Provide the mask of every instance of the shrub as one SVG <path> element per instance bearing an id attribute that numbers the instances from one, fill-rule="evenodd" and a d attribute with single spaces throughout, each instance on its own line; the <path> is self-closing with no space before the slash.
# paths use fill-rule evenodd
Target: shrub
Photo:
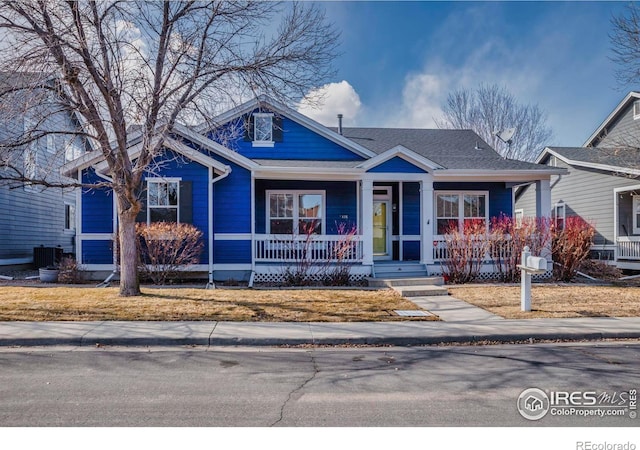
<path id="1" fill-rule="evenodd" d="M 564 225 L 563 230 L 553 225 L 551 229 L 552 239 L 552 255 L 554 262 L 554 279 L 561 281 L 569 281 L 574 278 L 580 266 L 583 262 L 588 257 L 595 233 L 595 228 L 581 217 L 575 216 L 567 216 L 564 221 Z"/>
<path id="2" fill-rule="evenodd" d="M 58 280 L 60 283 L 71 284 L 76 284 L 82 281 L 82 275 L 80 271 L 80 268 L 75 258 L 68 256 L 62 258 L 60 262 L 58 267 L 59 271 Z"/>
<path id="3" fill-rule="evenodd" d="M 600 260 L 585 259 L 580 265 L 578 269 L 581 272 L 592 277 L 603 280 L 612 281 L 619 279 L 622 275 L 622 271 L 616 267 Z"/>
<path id="4" fill-rule="evenodd" d="M 198 263 L 203 249 L 202 232 L 193 225 L 161 222 L 149 224 L 136 224 L 136 231 L 138 238 L 140 261 L 139 259 L 141 273 L 151 279 L 154 284 L 165 284 L 167 280 L 176 276 L 179 271 Z"/>
<path id="5" fill-rule="evenodd" d="M 349 227 L 346 223 L 337 224 L 337 232 L 340 237 L 339 241 L 333 245 L 329 250 L 327 260 L 322 275 L 323 284 L 327 286 L 346 286 L 350 284 L 350 265 L 348 261 L 351 254 L 357 250 L 357 228 L 354 226 Z"/>
<path id="6" fill-rule="evenodd" d="M 551 221 L 547 218 L 524 217 L 519 223 L 513 217 L 502 215 L 491 219 L 490 248 L 490 253 L 492 261 L 501 281 L 508 282 L 519 282 L 521 272 L 517 265 L 521 264 L 521 254 L 525 246 L 529 247 L 532 255 L 541 255 L 548 254 Z"/>
<path id="7" fill-rule="evenodd" d="M 445 279 L 452 283 L 464 283 L 475 280 L 478 276 L 482 265 L 488 253 L 490 246 L 490 242 L 487 238 L 487 232 L 484 221 L 470 221 L 465 223 L 462 232 L 459 231 L 457 223 L 451 225 L 444 236 L 445 240 L 445 256 L 442 267 Z"/>

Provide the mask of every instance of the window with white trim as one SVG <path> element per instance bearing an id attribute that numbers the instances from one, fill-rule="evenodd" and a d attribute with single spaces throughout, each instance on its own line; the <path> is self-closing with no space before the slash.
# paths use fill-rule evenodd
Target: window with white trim
<path id="1" fill-rule="evenodd" d="M 632 198 L 632 208 L 633 234 L 640 234 L 640 195 L 633 195 Z"/>
<path id="2" fill-rule="evenodd" d="M 564 229 L 566 216 L 566 207 L 563 202 L 559 202 L 554 205 L 554 209 L 553 214 L 554 223 L 557 229 L 562 230 Z"/>
<path id="3" fill-rule="evenodd" d="M 64 230 L 72 230 L 76 228 L 75 223 L 76 218 L 75 211 L 75 205 L 70 203 L 65 203 L 64 208 L 65 206 L 65 215 Z"/>
<path id="4" fill-rule="evenodd" d="M 313 234 L 324 234 L 325 224 L 323 219 L 324 213 L 325 191 L 267 191 L 267 234 L 289 234 L 304 235 L 308 233 Z"/>
<path id="5" fill-rule="evenodd" d="M 253 115 L 254 119 L 254 133 L 253 140 L 254 144 L 273 144 L 273 114 L 267 113 L 256 113 Z"/>
<path id="6" fill-rule="evenodd" d="M 462 232 L 465 226 L 479 221 L 488 226 L 489 219 L 488 214 L 488 192 L 436 192 L 436 234 L 441 235 L 445 234 L 452 228 L 456 228 Z"/>
<path id="7" fill-rule="evenodd" d="M 633 104 L 633 119 L 635 120 L 640 118 L 640 100 L 635 100 Z"/>
<path id="8" fill-rule="evenodd" d="M 514 211 L 515 227 L 518 228 L 522 227 L 522 225 L 524 217 L 524 210 L 522 209 L 517 209 Z"/>
<path id="9" fill-rule="evenodd" d="M 147 179 L 147 223 L 160 222 L 179 222 L 179 192 L 180 180 L 172 179 Z"/>

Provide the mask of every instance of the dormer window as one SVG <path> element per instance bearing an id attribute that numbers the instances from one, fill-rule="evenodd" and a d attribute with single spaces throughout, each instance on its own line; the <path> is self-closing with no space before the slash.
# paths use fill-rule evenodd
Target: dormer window
<path id="1" fill-rule="evenodd" d="M 254 119 L 254 140 L 253 138 L 254 145 L 258 143 L 265 144 L 273 144 L 273 114 L 257 113 L 253 115 Z"/>
<path id="2" fill-rule="evenodd" d="M 640 100 L 635 100 L 633 104 L 633 116 L 634 120 L 640 119 Z"/>
<path id="3" fill-rule="evenodd" d="M 273 147 L 275 142 L 282 142 L 283 133 L 282 126 L 282 118 L 272 113 L 256 112 L 246 118 L 245 127 L 245 141 L 251 141 L 253 147 Z"/>

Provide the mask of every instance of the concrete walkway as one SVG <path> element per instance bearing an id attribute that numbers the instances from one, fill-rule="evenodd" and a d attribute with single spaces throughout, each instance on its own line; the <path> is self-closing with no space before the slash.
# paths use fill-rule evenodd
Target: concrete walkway
<path id="1" fill-rule="evenodd" d="M 416 304 L 440 316 L 444 321 L 412 322 L 282 323 L 256 322 L 128 322 L 106 321 L 84 322 L 0 322 L 0 346 L 70 345 L 75 346 L 115 345 L 136 346 L 187 345 L 216 346 L 223 345 L 244 346 L 371 344 L 376 345 L 423 345 L 443 343 L 488 341 L 501 342 L 553 339 L 573 340 L 615 338 L 640 338 L 640 318 L 587 318 L 506 320 L 454 298 L 445 296 L 411 298 Z"/>

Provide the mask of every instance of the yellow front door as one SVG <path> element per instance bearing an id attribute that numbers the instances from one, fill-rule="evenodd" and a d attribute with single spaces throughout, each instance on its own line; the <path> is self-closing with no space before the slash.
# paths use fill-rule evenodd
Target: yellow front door
<path id="1" fill-rule="evenodd" d="M 374 256 L 388 256 L 388 226 L 387 222 L 388 208 L 388 201 L 374 201 L 373 210 L 373 248 Z"/>

